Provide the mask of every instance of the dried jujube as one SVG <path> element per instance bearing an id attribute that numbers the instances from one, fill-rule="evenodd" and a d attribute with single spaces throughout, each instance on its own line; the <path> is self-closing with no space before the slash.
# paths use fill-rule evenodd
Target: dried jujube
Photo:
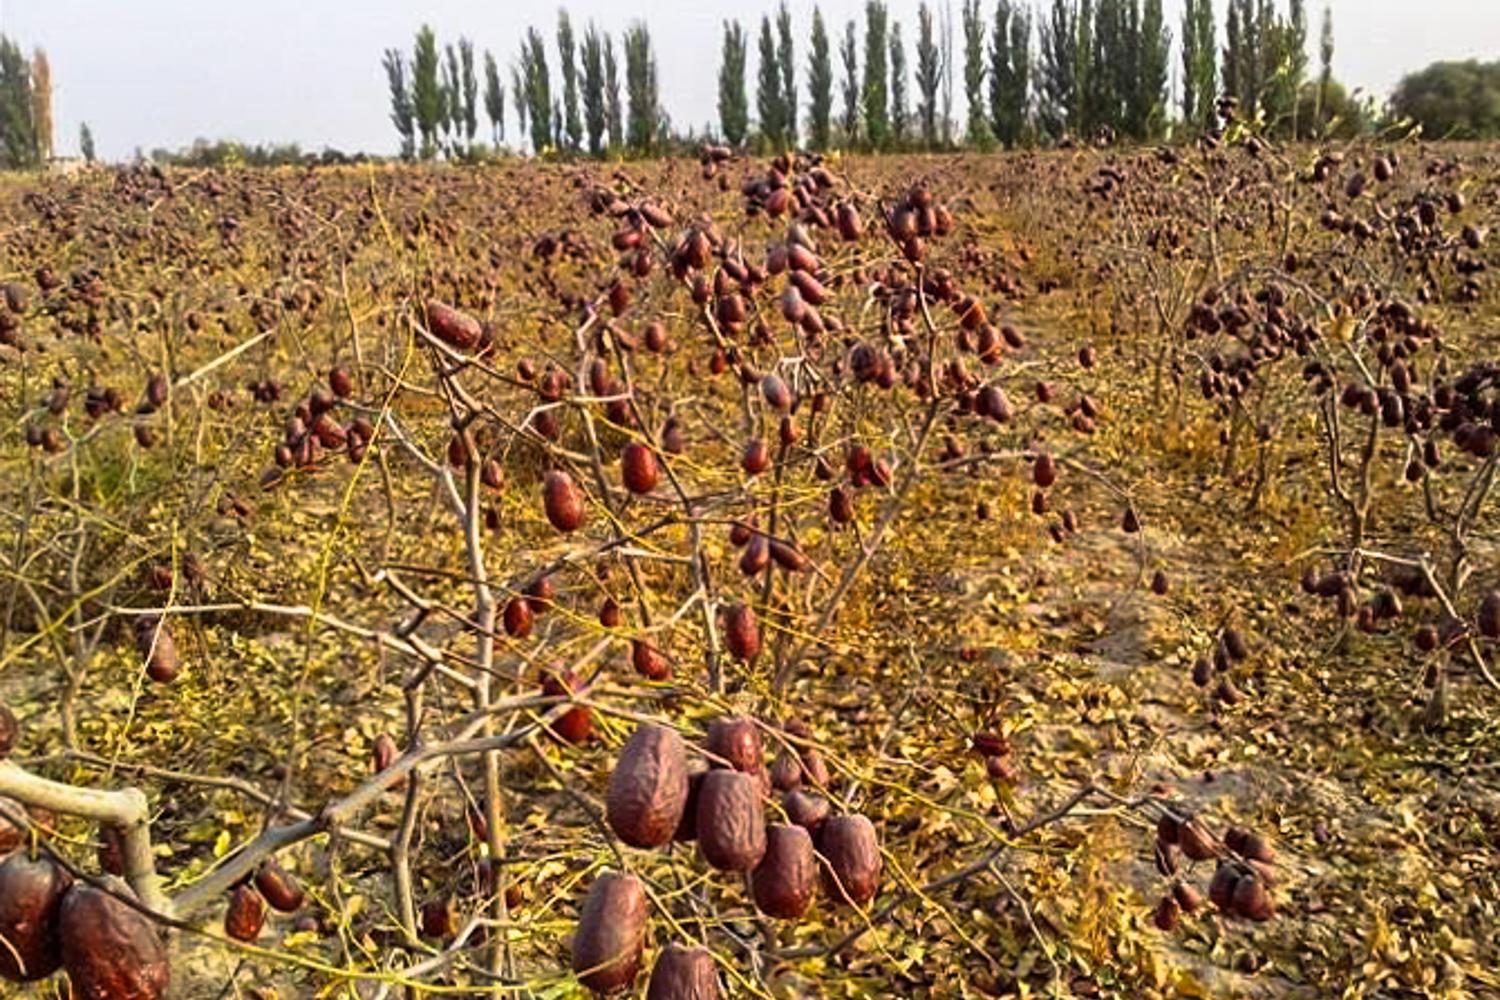
<path id="1" fill-rule="evenodd" d="M 47 977 L 59 968 L 62 961 L 58 932 L 58 918 L 61 902 L 73 881 L 66 871 L 49 859 L 31 857 L 25 852 L 16 852 L 0 864 L 0 976 L 15 982 L 31 982 Z"/>
<path id="2" fill-rule="evenodd" d="M 650 978 L 646 996 L 648 1000 L 717 1000 L 720 994 L 717 970 L 711 953 L 702 947 L 692 948 L 674 943 L 666 947 L 658 956 Z"/>
<path id="3" fill-rule="evenodd" d="M 580 914 L 578 926 L 572 942 L 572 969 L 582 984 L 597 993 L 606 994 L 626 989 L 634 983 L 640 969 L 649 913 L 647 895 L 639 879 L 631 874 L 608 872 L 598 876 L 592 884 Z"/>
<path id="4" fill-rule="evenodd" d="M 798 825 L 774 824 L 766 830 L 766 851 L 760 862 L 751 873 L 752 895 L 758 908 L 767 915 L 783 919 L 797 919 L 806 911 L 816 887 L 817 865 L 812 838 L 806 829 Z"/>
<path id="5" fill-rule="evenodd" d="M 58 927 L 64 963 L 76 1000 L 158 1000 L 166 993 L 171 975 L 167 953 L 154 925 L 147 917 L 105 891 L 88 885 L 76 884 L 64 895 L 59 911 Z"/>
<path id="6" fill-rule="evenodd" d="M 819 830 L 817 849 L 826 862 L 822 872 L 825 891 L 835 903 L 852 903 L 858 906 L 865 906 L 877 893 L 883 864 L 875 831 L 870 819 L 860 814 L 846 814 L 827 819 Z"/>
<path id="7" fill-rule="evenodd" d="M 712 770 L 702 780 L 696 807 L 696 831 L 700 852 L 710 866 L 723 871 L 749 872 L 762 858 L 766 849 L 766 834 L 759 782 L 754 776 L 733 770 Z"/>
<path id="8" fill-rule="evenodd" d="M 685 747 L 677 731 L 661 725 L 646 724 L 638 728 L 622 750 L 611 775 L 607 797 L 607 817 L 610 826 L 625 843 L 638 848 L 655 848 L 670 841 L 678 828 L 688 796 L 688 777 Z"/>

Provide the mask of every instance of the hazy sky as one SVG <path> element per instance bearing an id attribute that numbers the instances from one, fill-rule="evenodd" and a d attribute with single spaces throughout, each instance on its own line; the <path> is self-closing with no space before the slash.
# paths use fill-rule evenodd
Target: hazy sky
<path id="1" fill-rule="evenodd" d="M 388 153 L 396 147 L 379 55 L 386 46 L 408 47 L 415 28 L 428 21 L 444 42 L 464 33 L 499 56 L 504 80 L 526 24 L 542 26 L 551 42 L 558 4 L 549 0 L 433 0 L 425 3 L 367 0 L 0 0 L 0 29 L 26 46 L 42 45 L 50 56 L 55 84 L 56 146 L 62 155 L 76 152 L 79 122 L 89 122 L 102 157 L 127 158 L 136 148 L 179 147 L 199 137 L 298 142 L 312 151 L 328 146 Z M 1337 40 L 1334 73 L 1347 84 L 1386 94 L 1403 73 L 1441 58 L 1500 58 L 1500 0 L 1332 0 Z M 578 31 L 590 19 L 615 32 L 643 12 L 658 49 L 662 98 L 676 125 L 700 127 L 716 119 L 716 79 L 722 18 L 771 9 L 774 0 L 653 0 L 643 5 L 594 0 L 572 0 L 567 4 Z M 910 53 L 915 33 L 917 0 L 888 0 L 892 20 L 900 20 Z M 799 85 L 804 74 L 811 5 L 792 0 L 798 39 Z M 835 35 L 845 19 L 863 9 L 861 0 L 824 0 L 822 9 Z M 1321 3 L 1309 0 L 1311 56 L 1314 62 Z M 1181 0 L 1165 0 L 1175 38 Z M 961 71 L 955 80 L 955 103 L 962 107 Z M 749 74 L 753 111 L 754 37 Z M 1226 0 L 1215 0 L 1221 16 Z"/>

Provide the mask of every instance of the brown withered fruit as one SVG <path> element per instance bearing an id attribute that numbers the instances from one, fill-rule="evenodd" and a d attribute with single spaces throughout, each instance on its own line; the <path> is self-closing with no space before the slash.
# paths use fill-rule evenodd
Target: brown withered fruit
<path id="1" fill-rule="evenodd" d="M 248 884 L 241 884 L 232 889 L 224 920 L 224 929 L 227 936 L 239 941 L 254 942 L 259 936 L 264 926 L 266 915 L 266 902 L 255 888 Z"/>
<path id="2" fill-rule="evenodd" d="M 724 635 L 726 647 L 735 658 L 745 662 L 753 662 L 758 656 L 761 650 L 761 632 L 755 613 L 749 605 L 737 602 L 726 609 L 724 617 Z"/>
<path id="3" fill-rule="evenodd" d="M 31 858 L 25 851 L 10 855 L 0 866 L 0 960 L 0 976 L 15 982 L 31 982 L 47 977 L 57 970 L 62 963 L 58 923 L 61 902 L 73 881 L 67 872 L 48 858 Z"/>
<path id="4" fill-rule="evenodd" d="M 59 911 L 58 928 L 63 954 L 63 964 L 71 983 L 75 1000 L 158 1000 L 167 993 L 170 977 L 169 957 L 151 920 L 107 893 L 90 885 L 74 884 L 64 896 Z"/>
<path id="5" fill-rule="evenodd" d="M 296 879 L 273 858 L 269 858 L 259 867 L 254 880 L 255 886 L 273 909 L 286 914 L 294 913 L 302 907 L 305 897 Z"/>
<path id="6" fill-rule="evenodd" d="M 688 777 L 685 747 L 679 733 L 667 727 L 648 723 L 639 727 L 622 750 L 611 774 L 606 803 L 609 826 L 625 843 L 638 848 L 654 848 L 669 842 L 678 828 L 688 796 Z"/>
<path id="7" fill-rule="evenodd" d="M 544 482 L 544 510 L 549 521 L 557 530 L 565 533 L 575 531 L 584 523 L 585 509 L 583 495 L 568 473 L 560 470 L 552 470 L 546 474 Z"/>
<path id="8" fill-rule="evenodd" d="M 811 902 L 817 883 L 817 865 L 812 837 L 801 825 L 773 824 L 766 830 L 766 851 L 760 862 L 751 872 L 751 889 L 756 906 L 767 915 L 781 919 L 799 919 Z"/>
<path id="9" fill-rule="evenodd" d="M 832 817 L 825 821 L 818 833 L 817 850 L 825 861 L 822 873 L 825 892 L 835 904 L 851 903 L 860 907 L 868 904 L 878 891 L 883 863 L 875 830 L 869 819 L 861 814 L 846 814 Z"/>
<path id="10" fill-rule="evenodd" d="M 660 476 L 657 460 L 650 448 L 638 442 L 628 442 L 621 451 L 622 480 L 629 491 L 638 495 L 648 494 L 657 486 Z"/>
<path id="11" fill-rule="evenodd" d="M 804 789 L 795 789 L 786 793 L 782 801 L 782 806 L 790 822 L 803 827 L 815 836 L 830 814 L 831 808 L 829 801 L 823 796 Z"/>
<path id="12" fill-rule="evenodd" d="M 181 668 L 181 659 L 171 633 L 166 624 L 154 617 L 143 617 L 136 621 L 136 643 L 138 652 L 146 662 L 146 673 L 149 678 L 159 683 L 167 683 L 175 679 Z"/>
<path id="13" fill-rule="evenodd" d="M 572 943 L 572 969 L 582 984 L 597 993 L 608 994 L 626 989 L 633 984 L 641 967 L 649 910 L 646 892 L 638 878 L 627 873 L 606 872 L 596 878 L 590 888 L 582 909 Z"/>
<path id="14" fill-rule="evenodd" d="M 576 745 L 586 742 L 593 733 L 593 717 L 590 709 L 581 705 L 569 709 L 552 722 L 550 730 L 555 737 L 565 742 Z M 542 682 L 542 694 L 548 697 L 562 697 L 578 692 L 584 685 L 584 679 L 574 671 L 558 661 L 544 672 Z"/>
<path id="15" fill-rule="evenodd" d="M 24 823 L 27 816 L 27 810 L 23 804 L 6 796 L 0 796 L 0 855 L 7 854 L 26 843 L 27 835 Z"/>
<path id="16" fill-rule="evenodd" d="M 706 948 L 690 947 L 673 943 L 664 948 L 658 956 L 649 981 L 646 996 L 647 1000 L 717 1000 L 720 996 L 719 980 L 713 956 Z"/>
<path id="17" fill-rule="evenodd" d="M 763 765 L 763 746 L 760 730 L 753 720 L 744 716 L 723 716 L 712 721 L 709 726 L 705 743 L 706 751 L 716 766 L 727 766 L 739 771 L 750 773 L 759 772 Z"/>
<path id="18" fill-rule="evenodd" d="M 723 871 L 748 872 L 758 864 L 766 850 L 766 834 L 759 781 L 753 775 L 731 770 L 712 770 L 703 777 L 696 805 L 696 831 L 700 852 L 710 866 Z"/>

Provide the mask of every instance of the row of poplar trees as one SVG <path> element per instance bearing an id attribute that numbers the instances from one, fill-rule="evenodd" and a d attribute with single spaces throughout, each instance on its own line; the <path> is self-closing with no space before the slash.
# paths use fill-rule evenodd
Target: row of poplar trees
<path id="1" fill-rule="evenodd" d="M 17 170 L 34 168 L 46 163 L 53 154 L 52 88 L 50 64 L 44 51 L 37 49 L 29 60 L 16 42 L 0 34 L 0 169 Z"/>
<path id="2" fill-rule="evenodd" d="M 968 114 L 960 137 L 952 118 L 953 34 L 946 5 L 937 15 L 927 1 L 918 5 L 914 64 L 908 62 L 901 22 L 892 20 L 884 0 L 867 0 L 862 25 L 850 18 L 837 41 L 838 106 L 832 43 L 820 9 L 813 8 L 809 38 L 806 117 L 799 131 L 794 28 L 787 3 L 759 21 L 754 123 L 746 90 L 750 34 L 737 19 L 724 22 L 719 78 L 719 126 L 724 141 L 737 146 L 751 141 L 774 148 L 802 143 L 815 150 L 837 146 L 876 149 L 1013 146 L 1044 138 L 1107 133 L 1142 141 L 1163 137 L 1173 119 L 1168 101 L 1173 40 L 1160 0 L 1054 0 L 1041 12 L 1027 2 L 961 0 L 961 73 Z M 1221 54 L 1212 0 L 1187 0 L 1181 23 L 1181 121 L 1193 132 L 1210 124 L 1220 95 L 1234 95 L 1242 115 L 1259 117 L 1276 131 L 1293 132 L 1307 68 L 1304 0 L 1290 0 L 1285 14 L 1270 0 L 1228 0 Z M 1332 22 L 1325 9 L 1320 94 L 1331 85 Z"/>
<path id="3" fill-rule="evenodd" d="M 473 43 L 466 37 L 440 48 L 433 30 L 425 25 L 417 32 L 411 54 L 388 48 L 382 58 L 390 92 L 391 118 L 401 140 L 403 158 L 468 157 L 477 150 L 480 96 L 495 148 L 506 140 L 507 96 L 519 134 L 530 142 L 532 150 L 601 157 L 612 151 L 651 156 L 663 147 L 670 127 L 659 98 L 656 58 L 648 28 L 640 21 L 628 26 L 620 37 L 619 51 L 623 57 L 624 106 L 615 38 L 590 22 L 579 39 L 567 11 L 560 9 L 555 37 L 559 80 L 555 80 L 549 66 L 549 45 L 539 29 L 528 27 L 509 71 L 508 89 L 494 54 L 484 51 L 482 96 Z"/>
<path id="4" fill-rule="evenodd" d="M 1007 146 L 1104 134 L 1145 142 L 1162 138 L 1175 126 L 1191 136 L 1212 123 L 1220 96 L 1234 96 L 1240 113 L 1283 135 L 1314 135 L 1331 95 L 1332 28 L 1325 8 L 1320 79 L 1308 83 L 1306 0 L 1231 0 L 1223 10 L 1222 47 L 1214 0 L 1185 0 L 1178 35 L 1180 106 L 1171 108 L 1173 32 L 1156 0 L 962 0 L 956 33 L 948 3 L 919 2 L 910 60 L 901 22 L 892 18 L 885 0 L 866 0 L 862 19 L 850 18 L 834 37 L 819 8 L 813 7 L 807 33 L 801 36 L 788 1 L 754 25 L 724 21 L 718 77 L 718 133 L 735 147 L 885 150 Z M 483 107 L 497 148 L 505 141 L 507 105 L 532 149 L 598 157 L 613 153 L 648 155 L 664 151 L 672 137 L 657 85 L 657 63 L 648 28 L 639 20 L 622 33 L 623 87 L 614 37 L 590 22 L 579 39 L 566 10 L 560 10 L 552 46 L 536 27 L 527 28 L 505 85 L 493 53 L 483 53 Z M 430 27 L 422 27 L 409 54 L 390 48 L 383 59 L 391 93 L 391 114 L 406 158 L 461 157 L 475 152 L 481 91 L 473 43 L 465 38 L 441 48 Z M 960 75 L 968 115 L 960 124 L 953 115 L 955 75 Z M 806 78 L 798 81 L 798 37 L 807 39 Z M 753 113 L 748 79 L 752 44 L 757 52 Z"/>

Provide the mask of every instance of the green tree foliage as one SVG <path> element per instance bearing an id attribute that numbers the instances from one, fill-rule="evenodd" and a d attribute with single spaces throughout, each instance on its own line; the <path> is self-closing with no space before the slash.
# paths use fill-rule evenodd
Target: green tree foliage
<path id="1" fill-rule="evenodd" d="M 620 83 L 613 37 L 606 35 L 605 40 L 605 83 L 609 144 L 612 149 L 621 149 L 624 144 L 624 134 Z"/>
<path id="2" fill-rule="evenodd" d="M 786 115 L 783 99 L 782 80 L 778 64 L 772 24 L 769 16 L 762 16 L 759 35 L 757 97 L 758 128 L 763 141 L 775 150 L 781 149 L 785 142 Z"/>
<path id="3" fill-rule="evenodd" d="M 889 35 L 891 85 L 890 94 L 890 109 L 892 144 L 894 148 L 905 148 L 910 138 L 910 114 L 907 87 L 908 77 L 907 62 L 900 21 L 892 23 Z"/>
<path id="4" fill-rule="evenodd" d="M 603 155 L 608 126 L 608 112 L 604 60 L 605 40 L 591 21 L 582 42 L 582 97 L 584 122 L 586 126 L 589 154 L 597 158 Z"/>
<path id="5" fill-rule="evenodd" d="M 565 8 L 559 8 L 556 36 L 563 87 L 564 128 L 567 148 L 575 153 L 581 150 L 583 141 L 583 124 L 580 115 L 580 109 L 575 37 L 569 16 Z"/>
<path id="6" fill-rule="evenodd" d="M 556 144 L 557 138 L 553 130 L 553 102 L 545 42 L 538 29 L 528 28 L 523 45 L 522 64 L 525 77 L 526 98 L 529 109 L 530 130 L 533 149 L 538 153 Z"/>
<path id="7" fill-rule="evenodd" d="M 626 67 L 627 119 L 627 146 L 636 155 L 649 155 L 657 149 L 662 120 L 658 92 L 657 65 L 648 29 L 644 22 L 638 21 L 626 29 L 623 44 Z"/>
<path id="8" fill-rule="evenodd" d="M 1321 79 L 1305 83 L 1300 91 L 1297 115 L 1298 137 L 1304 139 L 1351 139 L 1369 133 L 1374 117 L 1372 108 L 1352 96 L 1341 83 L 1330 77 L 1326 82 Z"/>
<path id="9" fill-rule="evenodd" d="M 919 98 L 917 115 L 921 125 L 922 141 L 925 147 L 930 149 L 936 146 L 938 141 L 938 124 L 937 120 L 938 94 L 942 74 L 941 57 L 935 37 L 932 10 L 924 1 L 918 9 L 918 28 L 916 82 Z"/>
<path id="10" fill-rule="evenodd" d="M 989 77 L 991 131 L 995 138 L 1008 147 L 1015 147 L 1021 140 L 1028 122 L 1031 54 L 1031 26 L 1029 9 L 1025 4 L 1004 0 L 999 0 L 996 7 L 991 35 Z"/>
<path id="11" fill-rule="evenodd" d="M 448 151 L 451 156 L 456 144 L 455 140 L 462 133 L 463 121 L 462 92 L 460 63 L 457 51 L 452 44 L 445 46 L 445 58 L 442 87 L 443 99 L 443 114 L 440 121 L 443 132 L 448 138 Z"/>
<path id="12" fill-rule="evenodd" d="M 501 80 L 497 63 L 492 53 L 486 50 L 484 59 L 485 67 L 485 79 L 484 104 L 487 117 L 491 123 L 493 144 L 498 148 L 504 138 L 505 104 L 505 95 L 504 86 Z"/>
<path id="13" fill-rule="evenodd" d="M 858 142 L 859 136 L 861 94 L 858 72 L 857 24 L 852 18 L 847 22 L 844 36 L 840 44 L 839 52 L 843 74 L 841 87 L 843 110 L 841 121 L 842 141 L 845 146 L 852 147 Z"/>
<path id="14" fill-rule="evenodd" d="M 384 50 L 383 65 L 387 78 L 391 106 L 390 117 L 400 137 L 400 154 L 403 159 L 410 160 L 415 156 L 415 130 L 413 98 L 408 85 L 405 60 L 399 50 L 393 48 Z"/>
<path id="15" fill-rule="evenodd" d="M 473 42 L 467 38 L 461 38 L 459 44 L 460 65 L 462 92 L 462 119 L 464 135 L 467 143 L 472 146 L 478 127 L 478 86 L 475 65 Z"/>
<path id="16" fill-rule="evenodd" d="M 812 148 L 820 151 L 828 148 L 830 141 L 832 110 L 833 73 L 828 35 L 820 9 L 814 7 L 810 43 L 811 48 L 808 77 L 809 102 L 808 109 L 809 141 Z"/>
<path id="17" fill-rule="evenodd" d="M 781 104 L 784 131 L 787 143 L 794 148 L 798 143 L 798 113 L 794 51 L 791 14 L 787 3 L 783 0 L 778 9 L 777 22 L 777 42 L 776 57 L 781 76 Z"/>
<path id="18" fill-rule="evenodd" d="M 1079 13 L 1075 3 L 1065 0 L 1053 0 L 1049 16 L 1040 26 L 1041 121 L 1046 131 L 1055 138 L 1078 126 L 1080 110 L 1079 50 L 1080 46 Z"/>
<path id="19" fill-rule="evenodd" d="M 1428 138 L 1466 138 L 1475 139 L 1500 137 L 1500 61 L 1486 63 L 1474 60 L 1438 62 L 1403 78 L 1396 88 L 1391 101 L 1391 109 L 1397 116 L 1415 121 Z"/>
<path id="20" fill-rule="evenodd" d="M 725 141 L 734 146 L 742 145 L 748 133 L 748 101 L 745 76 L 746 70 L 747 42 L 744 30 L 738 21 L 725 21 L 723 27 L 723 43 L 718 85 L 718 109 L 721 132 Z"/>
<path id="21" fill-rule="evenodd" d="M 1161 0 L 1145 0 L 1132 45 L 1135 55 L 1132 64 L 1135 75 L 1127 100 L 1129 134 L 1139 139 L 1154 139 L 1162 132 L 1167 112 L 1171 40 Z"/>
<path id="22" fill-rule="evenodd" d="M 1201 128 L 1208 124 L 1213 114 L 1217 83 L 1217 67 L 1216 30 L 1212 0 L 1186 0 L 1182 22 L 1182 97 L 1181 112 L 1184 121 L 1192 128 Z"/>
<path id="23" fill-rule="evenodd" d="M 966 141 L 971 145 L 985 149 L 993 139 L 985 103 L 985 79 L 986 71 L 985 48 L 986 26 L 979 0 L 963 0 L 962 13 L 962 25 L 964 37 L 964 80 L 967 111 Z"/>
<path id="24" fill-rule="evenodd" d="M 1332 61 L 1334 53 L 1334 33 L 1331 7 L 1325 5 L 1320 38 L 1320 72 L 1318 98 L 1315 108 L 1315 121 L 1320 129 L 1328 118 L 1323 109 L 1329 105 L 1330 99 L 1329 89 L 1333 81 L 1332 72 Z"/>
<path id="25" fill-rule="evenodd" d="M 37 147 L 32 116 L 34 110 L 31 86 L 30 64 L 16 43 L 4 36 L 0 36 L 0 169 L 29 169 L 38 165 Z"/>
<path id="26" fill-rule="evenodd" d="M 96 160 L 95 139 L 88 124 L 85 122 L 80 125 L 80 152 L 84 160 L 92 165 Z"/>
<path id="27" fill-rule="evenodd" d="M 529 120 L 529 93 L 527 89 L 529 78 L 524 64 L 526 61 L 523 48 L 523 55 L 520 61 L 523 65 L 513 63 L 510 70 L 511 80 L 511 88 L 510 92 L 516 109 L 519 127 L 519 133 L 522 138 L 528 132 Z"/>
<path id="28" fill-rule="evenodd" d="M 446 109 L 446 97 L 440 81 L 439 58 L 435 36 L 430 26 L 422 25 L 417 34 L 413 51 L 411 88 L 413 112 L 420 139 L 420 154 L 423 159 L 429 159 L 435 154 L 438 135 Z"/>
<path id="29" fill-rule="evenodd" d="M 866 138 L 872 149 L 883 150 L 888 146 L 890 134 L 887 65 L 887 11 L 883 0 L 867 0 L 865 15 L 865 57 L 862 102 Z"/>

